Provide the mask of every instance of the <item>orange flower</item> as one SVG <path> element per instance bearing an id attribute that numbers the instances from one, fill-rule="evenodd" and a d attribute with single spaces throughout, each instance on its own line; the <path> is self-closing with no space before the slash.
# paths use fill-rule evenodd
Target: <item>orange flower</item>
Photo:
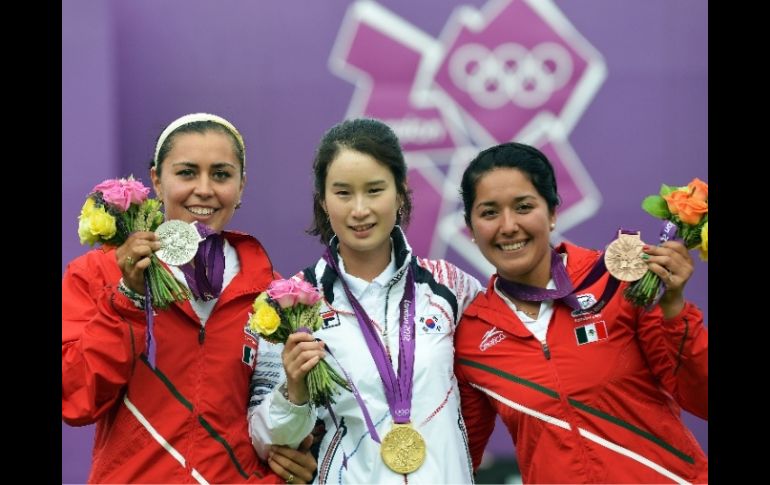
<path id="1" fill-rule="evenodd" d="M 697 178 L 695 178 L 688 184 L 687 189 L 688 191 L 695 200 L 706 202 L 708 201 L 708 184 L 704 182 Z"/>
<path id="2" fill-rule="evenodd" d="M 697 225 L 703 216 L 708 213 L 708 185 L 696 178 L 686 186 L 673 191 L 668 194 L 663 196 L 671 213 L 678 216 L 683 223 L 693 225 Z"/>

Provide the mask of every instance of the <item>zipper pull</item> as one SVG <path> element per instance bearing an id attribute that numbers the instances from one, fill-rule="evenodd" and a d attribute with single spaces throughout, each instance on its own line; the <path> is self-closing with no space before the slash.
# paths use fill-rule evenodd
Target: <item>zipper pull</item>
<path id="1" fill-rule="evenodd" d="M 551 355 L 550 350 L 546 341 L 545 340 L 541 342 L 541 344 L 546 360 L 550 360 L 551 359 Z"/>
<path id="2" fill-rule="evenodd" d="M 205 326 L 201 326 L 200 329 L 198 340 L 201 345 L 203 344 L 205 337 Z"/>

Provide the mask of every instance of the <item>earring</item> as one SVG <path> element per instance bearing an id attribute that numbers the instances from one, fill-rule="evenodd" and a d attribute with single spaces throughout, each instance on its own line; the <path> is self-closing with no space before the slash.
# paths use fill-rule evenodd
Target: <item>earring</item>
<path id="1" fill-rule="evenodd" d="M 473 243 L 477 243 L 476 242 L 475 238 L 471 238 L 471 242 Z"/>
<path id="2" fill-rule="evenodd" d="M 555 223 L 551 223 L 550 225 L 550 229 L 553 230 L 555 229 L 556 225 Z"/>
<path id="3" fill-rule="evenodd" d="M 397 213 L 399 217 L 402 217 L 403 213 L 403 206 L 402 206 L 398 209 Z"/>
<path id="4" fill-rule="evenodd" d="M 234 208 L 237 210 L 237 209 L 241 208 L 242 204 L 243 203 L 239 200 L 235 206 Z"/>

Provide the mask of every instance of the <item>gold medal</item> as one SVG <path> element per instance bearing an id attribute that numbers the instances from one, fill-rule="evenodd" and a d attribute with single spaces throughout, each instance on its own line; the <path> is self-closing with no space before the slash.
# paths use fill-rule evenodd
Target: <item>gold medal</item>
<path id="1" fill-rule="evenodd" d="M 384 463 L 392 470 L 397 473 L 407 474 L 416 471 L 424 462 L 426 455 L 426 447 L 425 442 L 419 432 L 414 429 L 410 423 L 405 424 L 394 424 L 392 429 L 386 434 L 381 443 L 381 455 Z"/>
<path id="2" fill-rule="evenodd" d="M 632 282 L 638 280 L 643 277 L 648 268 L 644 260 L 642 259 L 644 242 L 641 240 L 639 231 L 635 234 L 624 234 L 619 232 L 618 238 L 609 244 L 605 252 L 604 259 L 606 267 L 610 274 L 619 280 L 623 281 Z"/>

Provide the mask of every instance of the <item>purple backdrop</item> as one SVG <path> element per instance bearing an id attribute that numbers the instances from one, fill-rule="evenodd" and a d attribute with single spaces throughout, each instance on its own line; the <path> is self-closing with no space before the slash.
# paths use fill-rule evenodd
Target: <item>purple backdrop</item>
<path id="1" fill-rule="evenodd" d="M 417 211 L 409 235 L 419 254 L 446 258 L 486 279 L 486 266 L 469 246 L 458 220 L 457 177 L 474 152 L 494 142 L 514 138 L 540 145 L 555 161 L 565 204 L 559 219 L 560 237 L 591 247 L 603 247 L 619 226 L 638 227 L 647 241 L 654 240 L 660 224 L 640 210 L 640 201 L 664 183 L 680 185 L 696 176 L 708 181 L 707 122 L 707 1 L 683 0 L 548 2 L 457 0 L 393 0 L 379 4 L 373 2 L 276 0 L 207 2 L 186 0 L 111 2 L 99 0 L 62 1 L 62 265 L 86 250 L 78 244 L 76 219 L 87 191 L 104 178 L 134 174 L 149 184 L 147 169 L 157 134 L 169 121 L 187 112 L 206 111 L 226 116 L 242 131 L 247 145 L 248 181 L 242 206 L 230 226 L 259 236 L 280 273 L 289 274 L 309 263 L 321 252 L 319 244 L 303 232 L 311 220 L 311 165 L 314 148 L 324 130 L 347 116 L 367 114 L 391 121 L 405 144 Z M 483 57 L 503 42 L 511 53 L 537 53 L 568 69 L 538 82 L 548 88 L 542 100 L 507 83 L 474 91 L 473 80 L 458 80 L 455 60 L 470 56 L 481 65 L 504 54 Z M 89 465 L 93 427 L 72 428 L 62 424 L 62 481 L 85 482 Z M 707 266 L 699 261 L 687 295 L 708 315 Z M 685 420 L 707 452 L 707 422 L 685 414 Z M 488 449 L 497 454 L 510 453 L 509 439 L 499 425 Z M 503 82 L 523 79 L 507 72 L 507 78 L 493 66 Z"/>

